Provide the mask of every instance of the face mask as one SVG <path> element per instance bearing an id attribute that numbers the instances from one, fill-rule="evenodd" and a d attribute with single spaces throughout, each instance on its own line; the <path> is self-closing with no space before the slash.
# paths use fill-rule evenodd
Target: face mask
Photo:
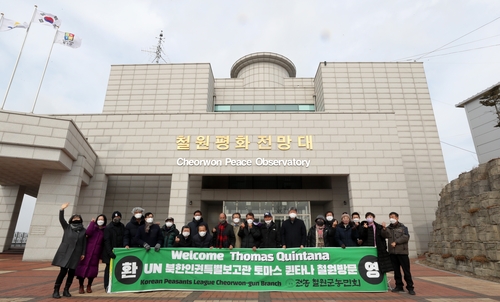
<path id="1" fill-rule="evenodd" d="M 195 220 L 198 221 L 201 219 L 201 216 L 194 216 Z"/>
<path id="2" fill-rule="evenodd" d="M 190 232 L 184 232 L 181 234 L 185 237 L 188 237 L 190 234 Z"/>
<path id="3" fill-rule="evenodd" d="M 247 222 L 248 224 L 252 224 L 253 223 L 253 219 L 247 219 Z"/>
<path id="4" fill-rule="evenodd" d="M 395 224 L 397 221 L 397 219 L 391 218 L 389 220 L 391 224 Z"/>
<path id="5" fill-rule="evenodd" d="M 120 223 L 121 219 L 120 217 L 117 217 L 113 219 L 113 222 L 116 223 Z"/>
<path id="6" fill-rule="evenodd" d="M 199 232 L 199 234 L 202 238 L 203 237 L 205 236 L 207 232 Z"/>
<path id="7" fill-rule="evenodd" d="M 355 223 L 359 223 L 360 221 L 360 219 L 358 218 L 354 218 L 353 221 Z"/>
<path id="8" fill-rule="evenodd" d="M 226 222 L 226 219 L 219 219 L 219 222 L 222 224 Z"/>
<path id="9" fill-rule="evenodd" d="M 172 222 L 166 222 L 166 227 L 170 227 L 174 224 Z"/>
<path id="10" fill-rule="evenodd" d="M 327 216 L 326 219 L 328 221 L 333 221 L 333 216 Z"/>
<path id="11" fill-rule="evenodd" d="M 372 223 L 374 221 L 373 218 L 368 218 L 366 219 L 368 223 Z"/>
<path id="12" fill-rule="evenodd" d="M 295 213 L 290 213 L 289 216 L 292 220 L 293 219 L 297 217 L 297 214 Z"/>
<path id="13" fill-rule="evenodd" d="M 319 226 L 323 226 L 324 225 L 324 221 L 320 220 L 315 223 Z"/>
<path id="14" fill-rule="evenodd" d="M 234 218 L 233 221 L 236 225 L 237 224 L 240 222 L 240 219 L 238 218 Z"/>
<path id="15" fill-rule="evenodd" d="M 154 219 L 152 218 L 147 218 L 146 221 L 148 223 L 153 223 Z"/>
<path id="16" fill-rule="evenodd" d="M 98 219 L 97 224 L 100 226 L 104 225 L 104 221 L 103 220 L 99 220 Z"/>
<path id="17" fill-rule="evenodd" d="M 265 221 L 266 224 L 271 224 L 272 222 L 272 220 L 268 220 L 270 221 Z"/>
<path id="18" fill-rule="evenodd" d="M 137 219 L 140 219 L 142 217 L 142 213 L 138 213 L 133 216 Z"/>
<path id="19" fill-rule="evenodd" d="M 74 220 L 70 223 L 75 224 L 80 224 L 83 223 L 79 220 Z"/>

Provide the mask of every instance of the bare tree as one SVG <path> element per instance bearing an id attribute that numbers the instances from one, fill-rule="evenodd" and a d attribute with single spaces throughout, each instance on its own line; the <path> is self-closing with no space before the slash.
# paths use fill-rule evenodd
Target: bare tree
<path id="1" fill-rule="evenodd" d="M 497 115 L 497 123 L 494 127 L 500 127 L 500 86 L 497 86 L 488 92 L 487 94 L 480 98 L 481 99 L 480 103 L 485 106 L 492 107 L 494 107 L 495 110 Z"/>

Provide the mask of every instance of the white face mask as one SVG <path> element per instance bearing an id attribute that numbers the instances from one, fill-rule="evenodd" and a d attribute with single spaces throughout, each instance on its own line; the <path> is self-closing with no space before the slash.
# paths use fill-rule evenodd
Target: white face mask
<path id="1" fill-rule="evenodd" d="M 137 219 L 140 219 L 142 217 L 142 213 L 138 213 L 133 216 Z"/>
<path id="2" fill-rule="evenodd" d="M 172 222 L 166 222 L 166 227 L 170 227 L 174 224 Z"/>
<path id="3" fill-rule="evenodd" d="M 373 218 L 369 217 L 370 218 L 366 218 L 366 221 L 369 223 L 371 223 L 375 220 Z"/>
<path id="4" fill-rule="evenodd" d="M 297 217 L 297 214 L 295 213 L 291 213 L 290 212 L 289 217 L 293 219 Z"/>
<path id="5" fill-rule="evenodd" d="M 153 223 L 154 219 L 155 218 L 147 218 L 146 221 L 148 223 Z"/>
<path id="6" fill-rule="evenodd" d="M 333 216 L 327 216 L 326 219 L 328 221 L 333 221 Z"/>
<path id="7" fill-rule="evenodd" d="M 98 219 L 97 224 L 100 226 L 104 225 L 104 220 L 99 220 Z"/>
<path id="8" fill-rule="evenodd" d="M 188 237 L 190 234 L 190 232 L 184 232 L 181 234 L 185 237 Z"/>
<path id="9" fill-rule="evenodd" d="M 271 224 L 272 222 L 272 220 L 269 220 L 264 222 L 267 224 Z"/>
<path id="10" fill-rule="evenodd" d="M 240 219 L 238 218 L 234 218 L 233 221 L 236 225 L 237 224 L 240 222 Z"/>
<path id="11" fill-rule="evenodd" d="M 247 222 L 248 224 L 252 224 L 253 223 L 253 219 L 247 219 Z"/>
<path id="12" fill-rule="evenodd" d="M 355 223 L 359 223 L 360 221 L 360 219 L 358 218 L 353 218 L 353 222 Z"/>
<path id="13" fill-rule="evenodd" d="M 391 224 L 395 224 L 397 221 L 397 219 L 391 218 L 389 220 Z"/>
<path id="14" fill-rule="evenodd" d="M 199 232 L 199 234 L 202 238 L 203 237 L 205 236 L 207 232 L 203 231 L 204 232 Z"/>
<path id="15" fill-rule="evenodd" d="M 194 216 L 195 220 L 198 221 L 201 219 L 201 216 Z"/>

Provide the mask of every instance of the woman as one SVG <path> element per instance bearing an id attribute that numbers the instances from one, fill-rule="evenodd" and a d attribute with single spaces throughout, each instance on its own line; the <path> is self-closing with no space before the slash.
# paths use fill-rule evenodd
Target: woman
<path id="1" fill-rule="evenodd" d="M 357 231 L 350 219 L 350 216 L 347 214 L 343 214 L 341 218 L 341 223 L 337 226 L 335 234 L 335 240 L 338 245 L 343 248 L 350 247 L 356 247 L 357 245 L 358 232 Z"/>
<path id="2" fill-rule="evenodd" d="M 94 278 L 97 276 L 99 268 L 99 260 L 102 256 L 104 232 L 107 223 L 107 219 L 105 215 L 101 214 L 96 219 L 92 219 L 86 231 L 87 241 L 87 247 L 84 261 L 80 262 L 76 270 L 76 275 L 79 282 L 79 293 L 84 295 L 84 279 L 88 277 L 88 282 L 86 290 L 88 294 L 93 292 L 91 288 Z"/>
<path id="3" fill-rule="evenodd" d="M 190 233 L 190 227 L 186 225 L 182 227 L 182 232 L 175 238 L 174 243 L 174 247 L 192 247 L 192 241 Z"/>
<path id="4" fill-rule="evenodd" d="M 307 247 L 330 247 L 330 243 L 328 240 L 328 233 L 330 232 L 330 228 L 328 226 L 325 222 L 325 217 L 321 215 L 318 215 L 315 220 L 315 225 L 310 228 L 307 237 Z"/>
<path id="5" fill-rule="evenodd" d="M 63 296 L 67 297 L 71 297 L 69 290 L 75 275 L 75 270 L 79 262 L 85 258 L 86 246 L 86 239 L 85 230 L 81 216 L 77 214 L 72 215 L 69 221 L 69 223 L 64 220 L 64 209 L 68 207 L 69 203 L 65 203 L 61 207 L 59 214 L 59 220 L 64 232 L 61 243 L 52 262 L 52 265 L 61 267 L 54 286 L 53 298 L 61 298 L 59 293 L 60 287 L 65 276 L 68 275 L 66 281 L 63 293 Z"/>

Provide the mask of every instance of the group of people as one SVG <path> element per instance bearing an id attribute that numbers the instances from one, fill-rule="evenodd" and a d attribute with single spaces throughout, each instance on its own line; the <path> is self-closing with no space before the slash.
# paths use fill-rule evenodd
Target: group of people
<path id="1" fill-rule="evenodd" d="M 358 212 L 350 214 L 343 213 L 339 223 L 334 217 L 334 213 L 330 211 L 316 217 L 314 225 L 307 231 L 304 221 L 297 217 L 297 208 L 291 207 L 288 213 L 289 218 L 282 222 L 281 227 L 275 223 L 270 212 L 264 213 L 264 222 L 256 222 L 254 213 L 247 213 L 243 220 L 240 213 L 233 213 L 229 222 L 225 213 L 220 213 L 218 224 L 210 230 L 208 224 L 203 220 L 202 212 L 198 210 L 194 212 L 192 221 L 177 230 L 173 217 L 168 217 L 162 226 L 155 222 L 153 213 L 147 212 L 141 207 L 133 207 L 131 220 L 125 225 L 121 222 L 122 214 L 118 211 L 113 212 L 111 223 L 107 224 L 107 217 L 102 213 L 91 221 L 87 228 L 83 228 L 83 218 L 77 214 L 72 215 L 67 223 L 64 218 L 64 210 L 69 203 L 61 205 L 59 216 L 60 223 L 64 230 L 62 241 L 51 264 L 61 267 L 54 286 L 53 298 L 60 298 L 60 288 L 67 274 L 63 296 L 71 297 L 69 290 L 75 276 L 79 281 L 79 293 L 91 293 L 93 280 L 97 276 L 99 260 L 106 264 L 104 275 L 104 289 L 108 289 L 110 259 L 116 258 L 113 248 L 145 248 L 148 252 L 152 248 L 157 252 L 163 247 L 232 248 L 250 248 L 254 250 L 264 248 L 338 247 L 343 248 L 362 246 L 377 247 L 379 270 L 382 274 L 394 270 L 395 287 L 392 292 L 403 292 L 402 269 L 408 292 L 415 295 L 410 269 L 408 245 L 409 237 L 408 230 L 399 220 L 399 215 L 394 212 L 389 213 L 390 225 L 375 223 L 375 214 L 367 212 L 362 222 Z M 84 279 L 89 280 L 85 289 Z"/>

